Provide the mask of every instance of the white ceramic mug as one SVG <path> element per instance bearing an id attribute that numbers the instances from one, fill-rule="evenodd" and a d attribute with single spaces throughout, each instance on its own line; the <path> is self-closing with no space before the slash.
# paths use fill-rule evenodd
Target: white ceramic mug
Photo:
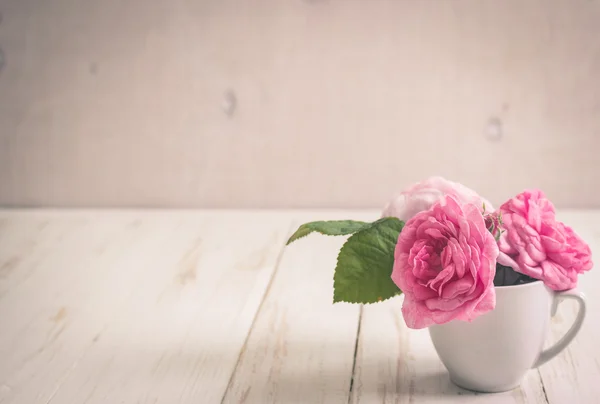
<path id="1" fill-rule="evenodd" d="M 497 392 L 510 390 L 518 386 L 528 370 L 540 366 L 561 352 L 573 339 L 581 327 L 586 311 L 584 295 L 574 290 L 556 292 L 546 287 L 540 280 L 529 284 L 496 287 L 496 306 L 494 310 L 479 317 L 471 322 L 455 321 L 430 327 L 430 335 L 436 350 L 443 363 L 448 370 L 453 383 L 466 389 L 483 392 Z M 549 333 L 551 316 L 555 315 L 558 304 L 564 299 L 572 299 L 578 302 L 579 310 L 574 323 L 561 340 L 549 349 L 543 350 L 544 343 Z"/>

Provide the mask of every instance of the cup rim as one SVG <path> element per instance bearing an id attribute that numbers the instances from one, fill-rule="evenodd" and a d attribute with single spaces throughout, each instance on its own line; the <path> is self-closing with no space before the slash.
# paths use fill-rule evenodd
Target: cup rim
<path id="1" fill-rule="evenodd" d="M 494 289 L 501 289 L 520 288 L 525 288 L 539 285 L 541 282 L 542 286 L 544 284 L 541 280 L 537 279 L 535 281 L 523 284 L 515 285 L 494 286 Z"/>

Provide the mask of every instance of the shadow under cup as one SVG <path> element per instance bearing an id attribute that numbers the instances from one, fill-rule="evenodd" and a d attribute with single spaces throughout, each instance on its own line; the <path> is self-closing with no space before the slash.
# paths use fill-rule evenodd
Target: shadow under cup
<path id="1" fill-rule="evenodd" d="M 529 369 L 537 367 L 554 357 L 568 345 L 580 329 L 585 313 L 584 295 L 575 290 L 556 292 L 548 288 L 540 280 L 528 284 L 496 287 L 496 308 L 470 322 L 456 321 L 430 327 L 430 335 L 437 353 L 447 369 L 454 384 L 467 389 L 482 392 L 498 392 L 510 390 L 518 386 Z M 579 304 L 579 310 L 576 320 L 564 337 L 550 349 L 542 350 L 549 333 L 551 316 L 555 314 L 558 303 L 565 299 L 575 299 Z"/>

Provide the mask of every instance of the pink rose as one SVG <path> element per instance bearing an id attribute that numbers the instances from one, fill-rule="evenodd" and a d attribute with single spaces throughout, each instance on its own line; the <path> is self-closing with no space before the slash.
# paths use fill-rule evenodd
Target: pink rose
<path id="1" fill-rule="evenodd" d="M 430 210 L 420 212 L 406 223 L 399 236 L 395 251 L 395 260 L 392 275 L 392 279 L 405 295 L 402 310 L 407 326 L 411 328 L 423 328 L 435 324 L 441 324 L 456 319 L 468 321 L 495 308 L 495 292 L 493 284 L 498 247 L 493 235 L 486 229 L 480 206 L 475 204 L 462 204 L 453 196 L 446 196 L 432 206 Z"/>
<path id="2" fill-rule="evenodd" d="M 447 195 L 453 196 L 459 203 L 474 203 L 482 212 L 484 203 L 487 211 L 493 212 L 493 208 L 490 203 L 481 197 L 474 191 L 461 184 L 447 180 L 441 177 L 431 177 L 424 181 L 416 184 L 394 196 L 392 200 L 384 207 L 382 217 L 396 217 L 404 221 L 408 220 L 420 212 L 427 210 L 444 196 Z"/>
<path id="3" fill-rule="evenodd" d="M 534 278 L 542 280 L 547 286 L 555 290 L 566 290 L 576 287 L 578 275 L 590 269 L 592 265 L 590 248 L 571 228 L 556 220 L 554 207 L 540 190 L 527 190 L 506 202 L 500 208 L 504 224 L 505 231 L 500 238 L 499 242 L 500 254 L 498 258 L 499 263 Z"/>

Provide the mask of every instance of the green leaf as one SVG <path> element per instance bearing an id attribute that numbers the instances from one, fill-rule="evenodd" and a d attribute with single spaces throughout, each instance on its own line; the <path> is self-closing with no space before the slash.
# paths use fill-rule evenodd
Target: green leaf
<path id="1" fill-rule="evenodd" d="M 339 253 L 334 278 L 334 302 L 365 303 L 373 303 L 388 299 L 401 293 L 400 289 L 394 283 L 391 278 L 394 260 L 394 252 L 399 234 L 405 223 L 396 218 L 388 217 L 375 222 L 352 235 L 343 246 Z"/>
<path id="2" fill-rule="evenodd" d="M 368 223 L 359 221 L 345 220 L 339 221 L 317 221 L 308 223 L 301 225 L 295 233 L 291 236 L 287 242 L 288 245 L 300 238 L 304 237 L 313 232 L 317 232 L 326 235 L 330 235 L 334 236 L 351 234 L 362 229 L 373 225 L 373 223 Z"/>

